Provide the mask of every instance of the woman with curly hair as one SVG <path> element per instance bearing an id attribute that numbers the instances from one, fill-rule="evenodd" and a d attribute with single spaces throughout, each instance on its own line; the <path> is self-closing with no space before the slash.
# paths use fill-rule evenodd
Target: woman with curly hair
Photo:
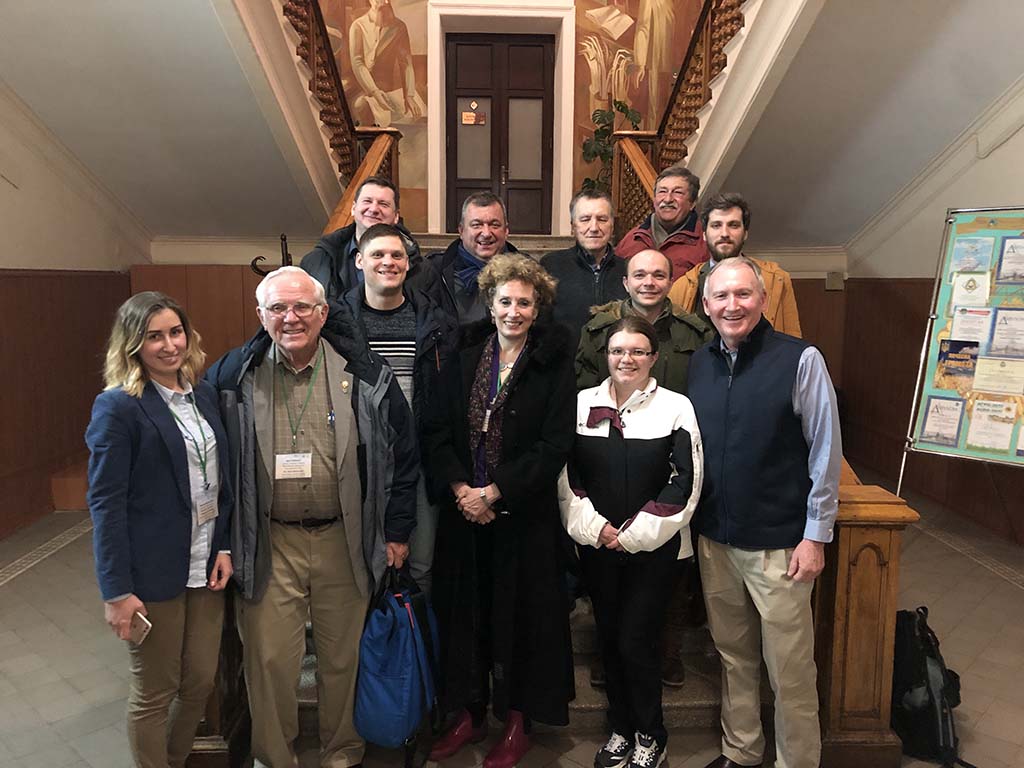
<path id="1" fill-rule="evenodd" d="M 484 768 L 512 768 L 529 749 L 529 723 L 568 724 L 568 703 L 574 696 L 570 639 L 560 542 L 557 479 L 573 441 L 575 389 L 573 366 L 574 339 L 563 326 L 538 322 L 539 313 L 553 302 L 556 282 L 536 261 L 514 253 L 494 256 L 480 274 L 477 285 L 491 317 L 464 327 L 458 350 L 445 368 L 425 424 L 424 463 L 434 482 L 451 490 L 441 510 L 435 554 L 434 602 L 441 632 L 441 703 L 453 726 L 436 742 L 430 758 L 440 761 L 486 736 L 488 702 L 505 727 L 503 736 L 485 757 Z"/>
<path id="2" fill-rule="evenodd" d="M 233 571 L 228 541 L 232 497 L 225 469 L 229 468 L 228 444 L 212 386 L 196 380 L 205 359 L 198 336 L 178 303 L 159 292 L 142 292 L 130 298 L 118 309 L 106 352 L 105 389 L 95 400 L 85 439 L 90 450 L 88 502 L 94 526 L 94 559 L 106 620 L 120 640 L 128 640 L 131 669 L 127 733 L 135 764 L 144 768 L 183 768 L 216 675 L 224 610 L 224 589 Z M 152 628 L 147 637 L 135 631 L 148 623 Z"/>

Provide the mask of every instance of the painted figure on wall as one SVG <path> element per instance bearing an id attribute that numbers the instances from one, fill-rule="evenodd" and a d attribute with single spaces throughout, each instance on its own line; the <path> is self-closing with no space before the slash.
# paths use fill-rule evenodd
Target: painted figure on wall
<path id="1" fill-rule="evenodd" d="M 397 127 L 402 133 L 399 173 L 403 223 L 413 231 L 426 230 L 427 188 L 426 152 L 427 44 L 426 22 L 427 0 L 320 0 L 345 92 L 355 123 L 365 126 Z"/>
<path id="2" fill-rule="evenodd" d="M 576 70 L 575 130 L 577 147 L 593 133 L 592 115 L 594 111 L 611 109 L 614 101 L 623 101 L 642 115 L 641 130 L 657 130 L 671 92 L 674 80 L 701 9 L 702 0 L 576 0 L 576 23 L 579 46 Z M 577 155 L 574 172 L 575 185 L 579 186 L 585 176 L 594 174 L 595 169 L 584 164 Z"/>
<path id="3" fill-rule="evenodd" d="M 645 127 L 649 130 L 656 130 L 668 95 L 673 70 L 679 66 L 682 56 L 674 47 L 673 40 L 676 19 L 675 12 L 676 0 L 641 0 L 637 17 L 633 52 L 635 87 L 639 88 L 645 79 L 648 93 Z"/>
<path id="4" fill-rule="evenodd" d="M 409 33 L 406 24 L 397 18 L 389 0 L 370 0 L 370 8 L 365 14 L 354 20 L 349 31 L 349 51 L 352 70 L 362 92 L 353 102 L 354 117 L 363 124 L 373 124 L 386 127 L 393 122 L 409 122 L 425 115 L 425 105 L 417 90 Z"/>

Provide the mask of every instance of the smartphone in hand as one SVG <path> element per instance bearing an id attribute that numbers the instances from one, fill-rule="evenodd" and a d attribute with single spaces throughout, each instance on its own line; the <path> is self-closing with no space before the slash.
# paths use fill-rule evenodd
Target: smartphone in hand
<path id="1" fill-rule="evenodd" d="M 133 615 L 130 625 L 129 632 L 129 640 L 136 645 L 140 645 L 145 640 L 152 628 L 152 624 L 147 618 L 137 611 Z"/>

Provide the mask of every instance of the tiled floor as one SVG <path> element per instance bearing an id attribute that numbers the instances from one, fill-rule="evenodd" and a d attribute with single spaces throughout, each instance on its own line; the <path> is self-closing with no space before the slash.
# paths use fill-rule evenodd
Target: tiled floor
<path id="1" fill-rule="evenodd" d="M 119 768 L 131 766 L 123 721 L 128 672 L 127 650 L 105 626 L 91 566 L 91 536 L 72 530 L 87 518 L 82 513 L 58 513 L 0 542 L 0 768 Z M 962 675 L 963 703 L 956 711 L 964 758 L 983 768 L 1024 768 L 1024 548 L 1012 546 L 934 505 L 912 498 L 910 504 L 923 513 L 922 523 L 905 534 L 900 608 L 927 604 L 948 664 Z M 587 768 L 604 738 L 594 733 L 548 732 L 535 735 L 535 746 L 524 761 L 523 768 Z M 671 768 L 700 768 L 718 754 L 718 735 L 711 731 L 675 731 L 670 735 Z M 445 764 L 454 768 L 473 768 L 481 763 L 491 740 Z M 369 767 L 398 765 L 397 754 L 371 749 L 366 762 Z M 32 552 L 70 530 L 57 544 L 66 544 L 33 564 Z M 303 750 L 303 765 L 315 766 L 315 751 Z M 907 759 L 904 766 L 931 765 Z"/>

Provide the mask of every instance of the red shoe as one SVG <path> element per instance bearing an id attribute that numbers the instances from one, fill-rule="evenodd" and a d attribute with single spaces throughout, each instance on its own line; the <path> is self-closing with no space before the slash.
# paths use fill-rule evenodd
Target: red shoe
<path id="1" fill-rule="evenodd" d="M 473 726 L 470 713 L 464 709 L 458 716 L 455 724 L 435 742 L 428 759 L 435 762 L 452 756 L 468 743 L 478 743 L 486 737 L 487 731 L 486 719 L 478 728 Z"/>
<path id="2" fill-rule="evenodd" d="M 504 734 L 501 740 L 492 748 L 483 761 L 483 768 L 512 768 L 518 764 L 531 746 L 529 738 L 525 731 L 522 713 L 514 710 L 509 710 Z"/>

